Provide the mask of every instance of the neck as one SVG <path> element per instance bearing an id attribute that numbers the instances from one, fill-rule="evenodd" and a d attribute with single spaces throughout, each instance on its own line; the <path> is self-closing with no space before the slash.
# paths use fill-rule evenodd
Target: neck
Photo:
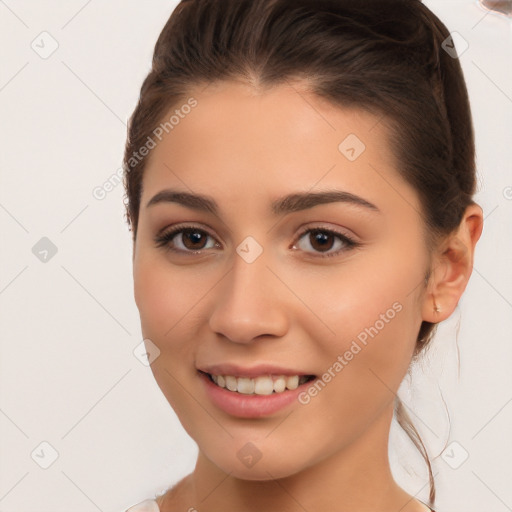
<path id="1" fill-rule="evenodd" d="M 392 408 L 388 408 L 371 426 L 348 445 L 318 462 L 287 477 L 261 481 L 243 480 L 227 474 L 216 466 L 200 451 L 194 471 L 189 477 L 184 510 L 198 510 L 206 512 L 233 512 L 243 510 L 247 512 L 258 512 L 262 510 L 277 510 L 289 512 L 300 512 L 317 510 L 356 511 L 395 511 L 400 509 L 404 512 L 415 510 L 410 496 L 397 485 L 392 476 L 388 456 L 389 431 L 393 414 Z M 273 472 L 268 468 L 269 478 Z"/>

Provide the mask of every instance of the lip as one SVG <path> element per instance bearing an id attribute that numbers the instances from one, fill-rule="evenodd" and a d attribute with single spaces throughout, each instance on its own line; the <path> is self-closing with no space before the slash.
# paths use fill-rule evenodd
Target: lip
<path id="1" fill-rule="evenodd" d="M 287 390 L 280 393 L 276 393 L 269 395 L 258 395 L 254 394 L 248 395 L 231 391 L 220 387 L 210 380 L 209 376 L 201 371 L 197 371 L 198 375 L 202 381 L 204 385 L 206 393 L 212 402 L 219 408 L 230 415 L 241 418 L 258 418 L 273 414 L 289 406 L 295 402 L 296 406 L 299 406 L 298 396 L 314 381 L 309 381 L 300 385 L 294 390 Z M 297 375 L 295 372 L 290 375 Z"/>
<path id="2" fill-rule="evenodd" d="M 215 375 L 227 375 L 237 377 L 242 377 L 255 378 L 259 376 L 266 375 L 278 376 L 282 375 L 287 376 L 291 376 L 296 375 L 301 376 L 314 374 L 292 369 L 282 367 L 271 364 L 259 364 L 249 368 L 229 363 L 224 363 L 222 364 L 217 364 L 200 367 L 197 369 L 203 372 Z"/>

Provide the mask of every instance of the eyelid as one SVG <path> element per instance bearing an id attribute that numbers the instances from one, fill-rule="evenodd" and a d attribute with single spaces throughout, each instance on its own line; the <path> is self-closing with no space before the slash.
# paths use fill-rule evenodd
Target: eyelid
<path id="1" fill-rule="evenodd" d="M 217 239 L 209 230 L 194 224 L 180 223 L 167 228 L 162 229 L 155 237 L 156 247 L 163 247 L 176 254 L 199 254 L 206 249 L 201 249 L 196 251 L 190 250 L 185 251 L 180 249 L 175 249 L 168 246 L 170 240 L 180 233 L 189 229 L 195 230 L 204 233 L 214 240 L 216 244 L 220 243 Z"/>
<path id="2" fill-rule="evenodd" d="M 302 238 L 306 234 L 312 231 L 319 231 L 324 232 L 339 238 L 345 245 L 345 247 L 336 251 L 323 253 L 319 251 L 315 252 L 301 251 L 310 256 L 320 259 L 339 255 L 352 249 L 359 247 L 363 244 L 355 240 L 352 236 L 342 232 L 340 230 L 323 225 L 314 226 L 308 225 L 302 228 L 292 245 L 293 250 L 297 250 L 296 245 Z M 206 235 L 214 240 L 216 245 L 220 244 L 216 237 L 207 229 L 195 224 L 180 223 L 169 228 L 165 228 L 156 235 L 155 240 L 157 247 L 163 247 L 175 254 L 188 255 L 195 255 L 200 254 L 210 249 L 188 250 L 176 249 L 168 246 L 171 239 L 187 229 L 190 229 L 205 233 Z"/>
<path id="3" fill-rule="evenodd" d="M 323 225 L 314 226 L 308 225 L 302 229 L 297 237 L 297 241 L 293 245 L 294 250 L 297 244 L 306 233 L 317 231 L 327 233 L 340 239 L 344 243 L 345 247 L 333 252 L 313 252 L 303 251 L 306 255 L 322 259 L 341 255 L 341 254 L 359 247 L 363 244 L 352 237 L 354 236 L 342 232 L 340 230 Z"/>
<path id="4" fill-rule="evenodd" d="M 348 233 L 344 232 L 338 228 L 331 227 L 323 223 L 319 223 L 321 224 L 312 226 L 309 224 L 301 229 L 298 234 L 297 239 L 299 239 L 305 234 L 311 231 L 321 231 L 333 234 L 350 240 L 356 243 L 355 237 Z"/>

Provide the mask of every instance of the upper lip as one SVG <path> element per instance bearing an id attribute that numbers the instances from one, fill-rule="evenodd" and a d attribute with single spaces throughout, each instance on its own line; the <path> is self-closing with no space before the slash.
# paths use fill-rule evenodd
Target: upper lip
<path id="1" fill-rule="evenodd" d="M 239 365 L 228 363 L 223 363 L 221 364 L 215 364 L 198 367 L 199 370 L 210 374 L 217 375 L 253 378 L 264 375 L 280 375 L 291 376 L 296 375 L 300 376 L 307 375 L 314 375 L 310 373 L 283 367 L 272 364 L 267 364 L 263 363 L 250 367 L 243 367 Z"/>

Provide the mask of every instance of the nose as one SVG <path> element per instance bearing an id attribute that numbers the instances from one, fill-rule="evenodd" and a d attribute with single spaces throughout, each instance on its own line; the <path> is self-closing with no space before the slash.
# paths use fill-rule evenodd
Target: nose
<path id="1" fill-rule="evenodd" d="M 268 268 L 263 255 L 250 264 L 236 254 L 232 268 L 218 285 L 214 308 L 209 320 L 209 326 L 213 331 L 235 343 L 250 343 L 257 338 L 266 336 L 281 337 L 287 332 L 289 323 L 288 317 L 289 311 L 286 306 L 286 289 L 273 272 Z"/>

